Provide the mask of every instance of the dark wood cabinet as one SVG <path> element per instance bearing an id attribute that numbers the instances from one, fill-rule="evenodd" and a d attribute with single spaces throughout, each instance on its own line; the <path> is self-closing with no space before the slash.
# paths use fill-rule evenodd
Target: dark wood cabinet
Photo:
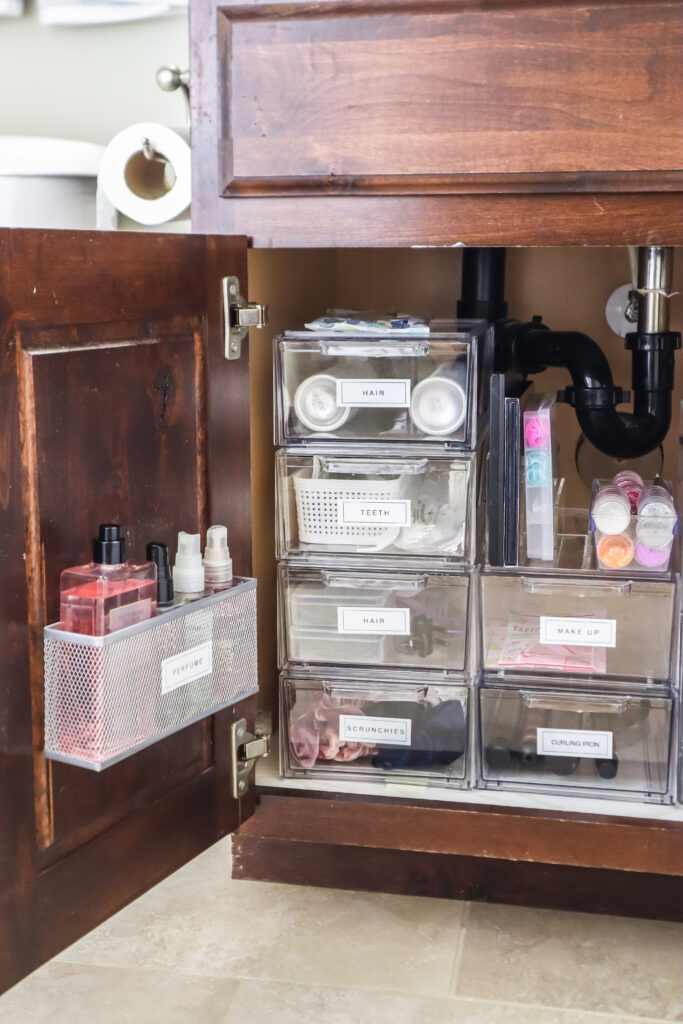
<path id="1" fill-rule="evenodd" d="M 0 988 L 9 985 L 236 826 L 233 871 L 243 877 L 678 918 L 683 914 L 683 830 L 679 823 L 481 805 L 263 789 L 238 801 L 231 799 L 228 737 L 234 717 L 254 714 L 253 700 L 196 724 L 96 776 L 42 757 L 42 627 L 57 616 L 58 570 L 86 559 L 93 528 L 101 520 L 120 519 L 136 552 L 149 539 L 228 520 L 235 572 L 247 575 L 270 513 L 251 537 L 248 361 L 225 361 L 220 279 L 237 274 L 246 296 L 247 239 L 258 247 L 683 244 L 683 21 L 678 0 L 566 3 L 559 0 L 191 0 L 191 74 L 194 230 L 218 237 L 0 230 L 0 572 L 0 633 L 3 655 L 0 701 Z"/>
<path id="2" fill-rule="evenodd" d="M 248 234 L 257 246 L 453 245 L 680 244 L 683 239 L 683 93 L 680 76 L 683 53 L 683 22 L 677 0 L 572 3 L 499 0 L 328 0 L 289 2 L 192 0 L 193 210 L 196 228 Z"/>
<path id="3" fill-rule="evenodd" d="M 683 244 L 683 20 L 676 0 L 585 2 L 486 0 L 329 0 L 291 2 L 191 0 L 191 67 L 194 225 L 197 229 L 245 233 L 256 248 L 490 245 L 527 246 Z M 566 813 L 327 794 L 264 787 L 256 811 L 235 838 L 233 870 L 238 877 L 513 902 L 658 917 L 680 917 L 683 892 L 683 830 L 679 823 Z"/>

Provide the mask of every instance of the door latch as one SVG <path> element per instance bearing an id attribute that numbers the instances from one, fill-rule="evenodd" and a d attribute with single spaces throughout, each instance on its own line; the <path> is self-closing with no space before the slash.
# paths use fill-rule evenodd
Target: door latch
<path id="1" fill-rule="evenodd" d="M 248 731 L 246 719 L 240 719 L 232 724 L 231 731 L 232 792 L 233 797 L 238 799 L 246 794 L 248 788 L 249 776 L 259 757 L 267 757 L 270 751 L 270 735 L 257 736 Z"/>
<path id="2" fill-rule="evenodd" d="M 241 352 L 241 344 L 251 327 L 261 328 L 269 322 L 269 310 L 268 306 L 256 303 L 249 303 L 241 296 L 239 279 L 233 275 L 222 279 L 222 291 L 224 316 L 225 358 L 229 360 L 239 359 Z"/>

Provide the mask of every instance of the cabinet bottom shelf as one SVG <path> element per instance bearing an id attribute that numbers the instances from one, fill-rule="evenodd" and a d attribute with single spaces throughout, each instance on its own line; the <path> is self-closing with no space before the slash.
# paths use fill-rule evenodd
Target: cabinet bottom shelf
<path id="1" fill-rule="evenodd" d="M 425 799 L 417 792 L 398 799 L 385 795 L 323 792 L 303 784 L 269 785 L 268 774 L 259 781 L 256 814 L 242 825 L 233 839 L 233 874 L 234 878 L 502 903 L 667 920 L 683 920 L 683 809 L 645 807 L 648 813 L 668 810 L 668 816 L 635 817 L 632 805 L 620 805 L 626 814 L 589 813 L 575 808 L 558 810 L 486 803 L 487 793 L 454 794 L 453 800 Z"/>

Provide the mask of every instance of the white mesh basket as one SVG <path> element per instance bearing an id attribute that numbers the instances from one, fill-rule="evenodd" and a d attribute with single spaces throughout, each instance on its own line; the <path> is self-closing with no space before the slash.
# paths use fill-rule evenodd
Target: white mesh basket
<path id="1" fill-rule="evenodd" d="M 65 632 L 56 625 L 44 628 L 45 714 L 45 756 L 98 771 L 188 725 L 257 692 L 256 580 L 241 580 L 229 589 L 159 614 L 154 618 L 98 638 Z"/>
<path id="2" fill-rule="evenodd" d="M 348 544 L 375 550 L 394 542 L 401 529 L 391 525 L 349 525 L 339 521 L 342 501 L 376 502 L 398 499 L 402 481 L 401 477 L 371 481 L 360 478 L 356 480 L 312 479 L 308 477 L 293 476 L 296 499 L 299 541 L 303 543 L 322 545 Z"/>

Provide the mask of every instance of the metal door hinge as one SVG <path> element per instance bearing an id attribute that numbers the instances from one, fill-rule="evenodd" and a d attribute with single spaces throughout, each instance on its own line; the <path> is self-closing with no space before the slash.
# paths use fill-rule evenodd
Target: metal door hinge
<path id="1" fill-rule="evenodd" d="M 225 358 L 229 360 L 239 359 L 241 352 L 241 343 L 251 327 L 261 328 L 269 322 L 269 311 L 268 306 L 256 303 L 247 303 L 240 293 L 239 279 L 234 276 L 222 278 L 222 288 L 224 319 L 225 349 Z"/>
<path id="2" fill-rule="evenodd" d="M 240 719 L 232 724 L 231 731 L 232 792 L 233 797 L 238 799 L 247 793 L 250 773 L 254 767 L 259 757 L 267 757 L 270 751 L 270 735 L 257 736 L 248 731 L 246 719 Z"/>

